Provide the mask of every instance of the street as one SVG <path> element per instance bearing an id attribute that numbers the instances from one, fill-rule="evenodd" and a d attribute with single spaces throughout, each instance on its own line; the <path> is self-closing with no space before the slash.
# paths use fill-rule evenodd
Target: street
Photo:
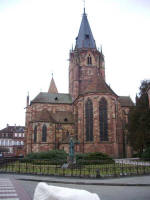
<path id="1" fill-rule="evenodd" d="M 29 199 L 31 200 L 33 199 L 34 191 L 40 179 L 45 182 L 47 181 L 48 184 L 63 187 L 82 189 L 87 190 L 93 193 L 97 193 L 99 196 L 101 200 L 118 200 L 116 199 L 125 200 L 149 200 L 150 198 L 150 181 L 149 176 L 133 177 L 124 178 L 112 179 L 96 179 L 94 180 L 69 178 L 57 177 L 47 177 L 43 176 L 39 177 L 36 176 L 16 175 L 0 174 L 0 178 L 1 182 L 5 179 L 10 180 L 13 186 L 15 187 L 18 198 L 16 199 L 25 200 Z M 4 190 L 2 196 L 2 198 L 0 195 L 0 199 L 4 199 Z M 130 182 L 131 186 L 127 186 Z M 62 183 L 63 180 L 66 183 Z M 114 187 L 113 184 L 117 184 Z M 0 187 L 3 185 L 1 183 Z M 107 185 L 102 185 L 104 184 L 109 184 Z M 78 184 L 76 183 L 78 180 Z M 4 184 L 6 185 L 6 181 Z M 120 184 L 124 184 L 124 186 L 122 185 Z M 139 186 L 135 186 L 138 185 L 139 183 Z M 11 198 L 8 199 L 11 200 Z"/>
<path id="2" fill-rule="evenodd" d="M 126 186 L 103 186 L 87 185 L 89 186 L 84 185 L 66 184 L 58 184 L 54 183 L 51 185 L 66 187 L 70 188 L 83 189 L 87 190 L 91 192 L 96 193 L 98 194 L 101 200 L 140 200 L 150 200 L 150 187 L 144 187 Z M 33 197 L 34 190 L 37 184 L 37 182 L 25 181 L 19 181 L 20 183 L 28 193 L 31 196 L 29 197 Z"/>

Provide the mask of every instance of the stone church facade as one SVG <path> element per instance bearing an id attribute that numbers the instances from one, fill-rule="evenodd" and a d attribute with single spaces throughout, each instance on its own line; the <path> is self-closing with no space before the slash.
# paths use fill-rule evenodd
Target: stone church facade
<path id="1" fill-rule="evenodd" d="M 85 12 L 84 12 L 78 36 L 76 39 L 76 47 L 70 51 L 69 68 L 69 94 L 58 93 L 53 77 L 52 78 L 48 92 L 41 92 L 29 103 L 29 97 L 27 98 L 26 117 L 26 127 L 25 131 L 26 139 L 26 153 L 46 151 L 53 149 L 64 149 L 67 153 L 69 150 L 69 142 L 70 138 L 73 138 L 75 145 L 75 152 L 103 152 L 117 158 L 120 157 L 131 157 L 131 149 L 127 142 L 127 134 L 126 125 L 128 122 L 128 113 L 131 107 L 134 105 L 129 96 L 118 96 L 105 81 L 105 62 L 103 52 L 98 50 Z"/>

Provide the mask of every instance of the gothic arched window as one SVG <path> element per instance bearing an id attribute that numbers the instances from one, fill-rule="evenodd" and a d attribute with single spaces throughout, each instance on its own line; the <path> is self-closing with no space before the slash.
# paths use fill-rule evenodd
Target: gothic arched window
<path id="1" fill-rule="evenodd" d="M 42 142 L 46 142 L 47 138 L 47 128 L 45 124 L 44 124 L 42 128 Z"/>
<path id="2" fill-rule="evenodd" d="M 100 132 L 100 140 L 103 141 L 108 141 L 108 124 L 107 109 L 107 100 L 106 102 L 105 98 L 102 98 L 99 103 L 99 116 Z"/>
<path id="3" fill-rule="evenodd" d="M 37 126 L 35 126 L 34 129 L 34 137 L 33 140 L 35 144 L 37 141 Z"/>
<path id="4" fill-rule="evenodd" d="M 87 57 L 87 64 L 90 65 L 92 64 L 92 59 L 90 55 Z"/>
<path id="5" fill-rule="evenodd" d="M 85 111 L 86 125 L 86 141 L 93 141 L 93 105 L 91 100 L 89 98 L 86 102 L 85 107 Z"/>

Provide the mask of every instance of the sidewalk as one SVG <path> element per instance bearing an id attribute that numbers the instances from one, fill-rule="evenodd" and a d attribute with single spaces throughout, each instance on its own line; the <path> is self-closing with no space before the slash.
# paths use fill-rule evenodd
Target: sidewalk
<path id="1" fill-rule="evenodd" d="M 43 182 L 52 183 L 72 184 L 87 185 L 101 185 L 120 186 L 150 186 L 150 176 L 146 176 L 130 177 L 126 177 L 107 179 L 91 179 L 67 177 L 61 177 L 43 176 L 24 175 L 23 175 L 9 174 L 8 176 L 14 178 L 12 179 L 27 181 Z M 6 174 L 0 174 L 0 178 L 8 175 Z"/>

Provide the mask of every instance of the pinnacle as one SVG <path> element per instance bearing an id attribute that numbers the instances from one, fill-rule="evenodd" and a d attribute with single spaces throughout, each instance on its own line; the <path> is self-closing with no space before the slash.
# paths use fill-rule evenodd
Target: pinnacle
<path id="1" fill-rule="evenodd" d="M 49 93 L 54 93 L 52 94 L 58 93 L 58 91 L 54 80 L 52 76 L 52 78 L 50 84 L 50 86 L 48 92 Z"/>

